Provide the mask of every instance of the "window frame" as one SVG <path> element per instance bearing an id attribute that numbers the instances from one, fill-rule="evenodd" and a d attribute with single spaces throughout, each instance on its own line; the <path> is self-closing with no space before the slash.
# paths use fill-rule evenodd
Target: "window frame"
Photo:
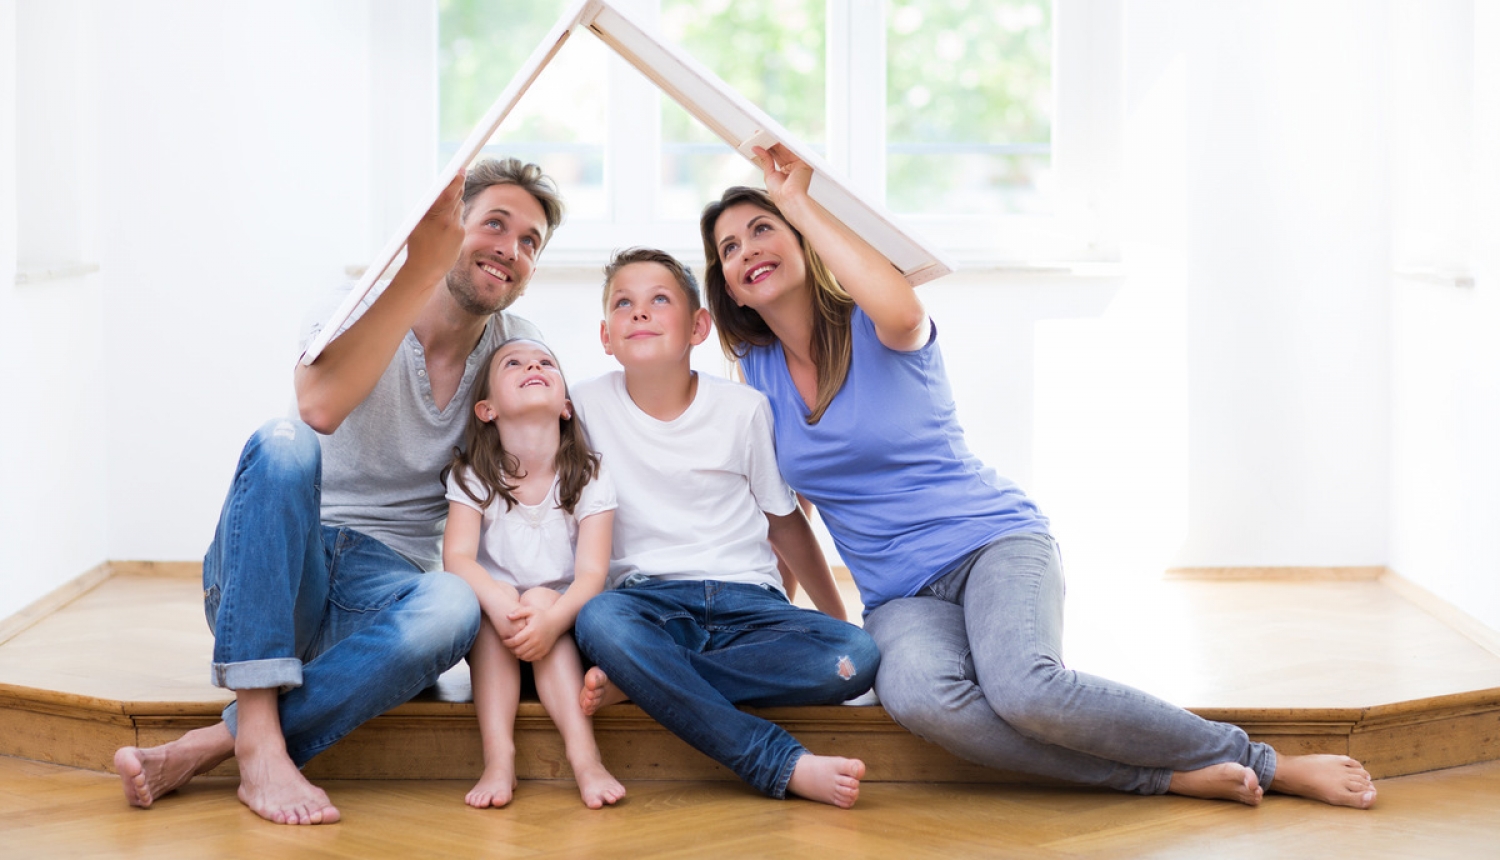
<path id="1" fill-rule="evenodd" d="M 1116 194 L 1120 184 L 1123 124 L 1123 26 L 1121 0 L 1053 0 L 1054 104 L 1051 150 L 1054 170 L 1053 212 L 1045 215 L 939 216 L 893 213 L 898 220 L 964 269 L 1084 262 L 1112 262 L 1120 259 Z M 607 209 L 605 219 L 569 219 L 547 247 L 548 263 L 591 265 L 611 249 L 641 244 L 660 247 L 695 261 L 700 253 L 695 220 L 657 218 L 662 139 L 660 90 L 617 54 L 608 56 L 607 130 L 605 135 L 604 176 Z M 886 156 L 885 138 L 859 134 L 856 130 L 886 127 L 886 8 L 869 0 L 826 0 L 827 160 L 853 190 L 885 206 Z M 660 0 L 614 0 L 647 27 L 660 28 Z"/>

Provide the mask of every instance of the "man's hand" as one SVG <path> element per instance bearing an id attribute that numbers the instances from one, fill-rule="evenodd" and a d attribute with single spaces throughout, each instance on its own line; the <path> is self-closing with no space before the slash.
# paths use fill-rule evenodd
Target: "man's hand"
<path id="1" fill-rule="evenodd" d="M 460 171 L 444 189 L 408 237 L 406 267 L 412 267 L 424 283 L 436 282 L 446 276 L 456 263 L 465 233 L 462 220 L 464 173 Z"/>

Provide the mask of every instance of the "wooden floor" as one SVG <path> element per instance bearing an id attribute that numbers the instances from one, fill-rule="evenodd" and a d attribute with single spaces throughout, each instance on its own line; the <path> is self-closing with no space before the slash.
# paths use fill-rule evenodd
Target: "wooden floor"
<path id="1" fill-rule="evenodd" d="M 164 860 L 426 857 L 839 858 L 1217 858 L 1221 860 L 1280 858 L 1492 858 L 1500 855 L 1500 762 L 1381 780 L 1379 805 L 1366 813 L 1272 795 L 1256 810 L 1230 803 L 1021 786 L 869 783 L 855 808 L 845 812 L 811 802 L 767 800 L 734 782 L 633 781 L 621 806 L 600 811 L 586 810 L 567 781 L 524 781 L 511 808 L 473 811 L 461 803 L 468 781 L 337 781 L 324 783 L 345 818 L 334 826 L 291 828 L 264 823 L 234 800 L 232 779 L 206 778 L 142 811 L 125 805 L 115 776 L 0 756 L 0 858 L 104 857 Z"/>
<path id="2" fill-rule="evenodd" d="M 1467 635 L 1408 598 L 1386 578 L 1170 579 L 1117 588 L 1095 582 L 1070 593 L 1066 648 L 1070 666 L 1135 685 L 1212 719 L 1234 722 L 1283 752 L 1338 752 L 1356 756 L 1379 778 L 1500 759 L 1500 649 L 1482 636 Z M 214 721 L 229 695 L 207 681 L 212 643 L 203 616 L 195 565 L 135 565 L 105 571 L 53 610 L 0 622 L 0 754 L 107 771 L 117 747 L 159 743 Z M 367 724 L 308 765 L 313 778 L 461 779 L 479 771 L 480 753 L 466 670 L 460 664 L 435 690 Z M 870 781 L 973 783 L 1035 780 L 969 765 L 901 730 L 879 707 L 761 709 L 817 753 L 855 754 L 867 761 Z M 604 759 L 621 779 L 734 779 L 726 770 L 687 747 L 628 703 L 603 710 L 595 722 Z M 539 704 L 525 702 L 517 725 L 518 773 L 524 779 L 568 776 L 560 740 Z M 233 762 L 216 773 L 233 775 Z"/>
<path id="3" fill-rule="evenodd" d="M 1378 809 L 1366 814 L 1273 795 L 1256 810 L 1231 804 L 1058 788 L 968 765 L 900 730 L 878 706 L 763 709 L 816 752 L 859 755 L 870 767 L 858 807 L 847 813 L 812 803 L 763 799 L 626 704 L 606 709 L 595 722 L 605 760 L 631 791 L 621 808 L 590 812 L 579 803 L 551 724 L 535 703 L 524 705 L 516 732 L 522 785 L 511 809 L 481 812 L 463 807 L 462 796 L 479 770 L 479 751 L 466 672 L 459 666 L 430 694 L 372 721 L 310 764 L 307 774 L 330 792 L 346 819 L 336 827 L 299 829 L 263 824 L 234 800 L 233 767 L 225 767 L 143 812 L 126 806 L 109 762 L 118 745 L 156 743 L 213 721 L 228 696 L 207 683 L 211 646 L 192 565 L 135 565 L 100 571 L 70 595 L 0 622 L 0 856 L 299 857 L 454 856 L 807 856 L 810 852 L 891 857 L 1500 857 L 1500 648 L 1492 635 L 1467 628 L 1387 576 L 1177 579 L 1121 586 L 1093 583 L 1070 592 L 1066 647 L 1071 667 L 1126 681 L 1214 719 L 1232 721 L 1285 752 L 1348 751 L 1380 777 Z"/>

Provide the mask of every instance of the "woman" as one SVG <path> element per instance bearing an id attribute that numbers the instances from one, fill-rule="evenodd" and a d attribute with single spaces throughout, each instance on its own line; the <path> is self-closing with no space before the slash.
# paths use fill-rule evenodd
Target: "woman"
<path id="1" fill-rule="evenodd" d="M 768 191 L 732 187 L 701 216 L 709 304 L 725 351 L 773 405 L 778 461 L 788 482 L 819 509 L 858 585 L 866 607 L 865 627 L 883 652 L 875 689 L 890 714 L 906 728 L 972 762 L 1143 794 L 1173 793 L 1258 804 L 1267 789 L 1358 808 L 1373 806 L 1376 791 L 1361 764 L 1343 755 L 1278 756 L 1268 745 L 1251 742 L 1239 727 L 1209 721 L 1132 688 L 1065 668 L 1061 656 L 1064 579 L 1047 520 L 1017 486 L 993 473 L 968 451 L 958 425 L 934 326 L 914 290 L 883 256 L 807 195 L 812 169 L 780 146 L 755 150 Z"/>

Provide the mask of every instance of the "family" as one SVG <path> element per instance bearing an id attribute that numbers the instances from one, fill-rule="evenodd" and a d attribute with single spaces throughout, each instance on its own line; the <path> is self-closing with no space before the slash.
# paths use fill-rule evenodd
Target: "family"
<path id="1" fill-rule="evenodd" d="M 732 187 L 703 210 L 704 296 L 689 268 L 667 253 L 641 247 L 616 253 L 604 271 L 600 340 L 621 369 L 570 388 L 536 327 L 505 310 L 522 295 L 564 210 L 557 188 L 538 166 L 513 159 L 482 161 L 452 181 L 409 237 L 406 263 L 314 362 L 295 370 L 298 417 L 268 421 L 245 445 L 203 566 L 205 614 L 215 637 L 212 682 L 236 693 L 220 722 L 154 748 L 122 747 L 113 759 L 129 803 L 143 808 L 234 755 L 241 801 L 262 818 L 284 824 L 331 824 L 341 813 L 299 768 L 365 721 L 409 699 L 468 657 L 485 769 L 465 800 L 474 807 L 506 806 L 516 788 L 513 729 L 525 663 L 561 736 L 584 804 L 594 809 L 619 802 L 627 790 L 603 765 L 591 723 L 598 708 L 627 700 L 764 794 L 854 806 L 866 768 L 858 758 L 813 754 L 782 728 L 737 707 L 842 703 L 871 691 L 901 726 L 973 763 L 1124 791 L 1259 803 L 1266 790 L 1364 809 L 1376 802 L 1369 773 L 1345 755 L 1282 755 L 1233 725 L 1211 722 L 1140 691 L 1067 668 L 1062 659 L 1063 573 L 1047 519 L 1023 492 L 968 451 L 948 385 L 935 325 L 913 288 L 883 256 L 807 194 L 813 170 L 780 146 L 755 150 L 766 188 Z M 810 502 L 826 524 L 866 606 L 862 627 L 851 624 L 804 508 Z M 747 384 L 693 372 L 689 354 L 714 331 Z M 347 293 L 337 291 L 309 317 L 308 342 Z M 818 609 L 789 602 L 799 586 Z"/>

